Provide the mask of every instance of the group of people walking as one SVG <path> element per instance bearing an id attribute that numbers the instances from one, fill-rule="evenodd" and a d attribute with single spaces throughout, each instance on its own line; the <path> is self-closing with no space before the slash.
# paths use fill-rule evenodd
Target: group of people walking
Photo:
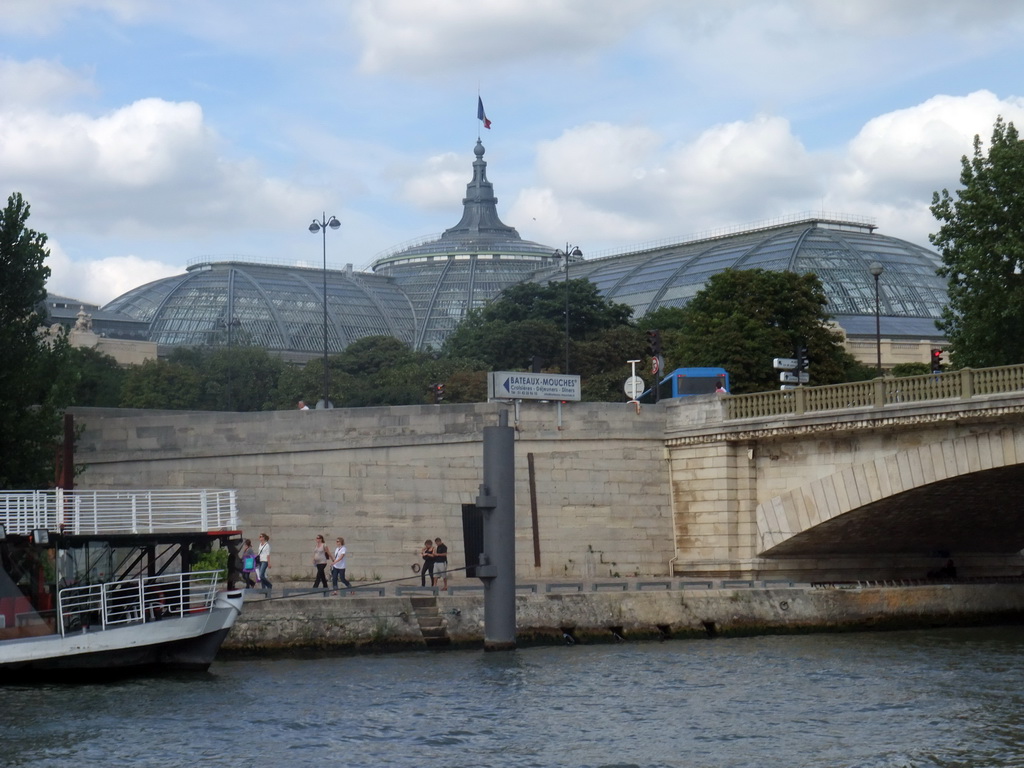
<path id="1" fill-rule="evenodd" d="M 331 587 L 334 595 L 338 594 L 339 582 L 347 589 L 353 589 L 346 577 L 346 565 L 347 549 L 344 538 L 339 536 L 336 540 L 333 552 L 327 546 L 324 536 L 319 534 L 315 537 L 311 560 L 317 571 L 313 588 L 329 589 L 326 572 L 329 565 L 331 570 Z M 255 549 L 250 539 L 245 539 L 239 554 L 242 578 L 247 588 L 272 589 L 273 585 L 267 574 L 270 563 L 270 536 L 260 532 Z M 448 590 L 448 548 L 438 536 L 434 541 L 426 539 L 420 553 L 423 560 L 421 568 L 421 586 L 426 586 L 426 580 L 429 575 L 431 587 L 441 586 L 442 590 Z"/>
<path id="2" fill-rule="evenodd" d="M 329 552 L 323 535 L 317 535 L 314 540 L 313 557 L 313 563 L 316 568 L 316 577 L 313 585 L 314 589 L 320 587 L 327 588 L 326 567 L 331 565 L 332 594 L 338 595 L 339 581 L 349 590 L 353 587 L 346 578 L 346 564 L 347 548 L 343 537 L 337 537 L 333 553 Z"/>
<path id="3" fill-rule="evenodd" d="M 333 594 L 338 594 L 339 580 L 348 590 L 353 587 L 346 577 L 346 562 L 347 550 L 344 537 L 338 537 L 333 552 L 328 549 L 323 535 L 317 535 L 314 542 L 313 555 L 313 563 L 316 568 L 316 579 L 312 587 L 328 589 L 326 566 L 331 565 L 331 573 Z M 266 574 L 270 564 L 270 536 L 262 532 L 258 538 L 258 544 L 255 549 L 250 539 L 245 539 L 239 554 L 242 578 L 247 588 L 259 588 L 270 590 L 274 586 Z"/>
<path id="4" fill-rule="evenodd" d="M 426 586 L 426 577 L 430 576 L 432 588 L 443 582 L 442 590 L 448 590 L 448 568 L 447 547 L 439 536 L 433 542 L 429 539 L 425 540 L 424 545 L 420 552 L 423 562 L 420 570 L 421 580 L 421 586 Z"/>
<path id="5" fill-rule="evenodd" d="M 246 587 L 251 589 L 257 587 L 268 590 L 272 589 L 273 584 L 267 576 L 267 570 L 270 564 L 270 538 L 268 534 L 262 532 L 258 538 L 258 545 L 255 549 L 250 539 L 245 539 L 239 554 L 239 558 L 241 562 L 241 574 Z"/>

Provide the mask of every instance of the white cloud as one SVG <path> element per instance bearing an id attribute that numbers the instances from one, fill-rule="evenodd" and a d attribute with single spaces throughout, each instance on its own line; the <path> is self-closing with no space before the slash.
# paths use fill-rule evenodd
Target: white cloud
<path id="1" fill-rule="evenodd" d="M 287 181 L 268 176 L 255 161 L 231 159 L 216 133 L 204 122 L 202 109 L 194 102 L 173 103 L 160 99 L 145 99 L 96 118 L 79 113 L 53 115 L 38 111 L 13 112 L 0 116 L 0 162 L 10 183 L 25 194 L 39 214 L 61 221 L 62 225 L 97 233 L 130 234 L 219 231 L 224 229 L 273 226 L 283 215 L 298 215 L 300 220 L 320 205 L 321 198 Z"/>
<path id="2" fill-rule="evenodd" d="M 95 88 L 90 78 L 74 72 L 58 63 L 39 59 L 22 62 L 9 59 L 0 59 L 0 110 L 48 105 L 62 101 L 71 96 L 95 93 Z"/>
<path id="3" fill-rule="evenodd" d="M 931 198 L 931 192 L 944 187 L 952 188 L 958 181 L 961 156 L 973 154 L 973 136 L 979 135 L 983 142 L 987 140 L 997 116 L 1002 115 L 1009 121 L 1024 122 L 1024 100 L 1015 98 L 1001 99 L 989 91 L 980 91 L 961 97 L 939 95 L 912 107 L 891 112 L 869 120 L 848 146 L 846 168 L 835 181 L 833 193 L 855 200 L 872 201 Z"/>
<path id="4" fill-rule="evenodd" d="M 453 210 L 453 202 L 464 196 L 466 185 L 471 179 L 471 172 L 467 167 L 466 158 L 455 153 L 450 152 L 430 157 L 415 171 L 405 179 L 401 193 L 403 198 L 418 208 L 434 210 Z"/>
<path id="5" fill-rule="evenodd" d="M 814 174 L 815 164 L 783 119 L 762 116 L 753 120 L 714 126 L 689 143 L 672 145 L 651 129 L 598 123 L 571 130 L 555 141 L 542 143 L 537 152 L 538 174 L 547 186 L 523 190 L 513 206 L 511 221 L 521 218 L 536 219 L 540 236 L 554 242 L 567 228 L 597 240 L 629 243 L 684 235 L 734 222 L 742 223 L 789 213 L 792 199 L 814 198 L 821 184 Z"/>
<path id="6" fill-rule="evenodd" d="M 418 75 L 464 69 L 472 62 L 480 62 L 488 67 L 508 61 L 520 62 L 538 55 L 591 55 L 594 50 L 618 40 L 639 22 L 645 10 L 659 4 L 650 0 L 633 0 L 629 4 L 616 0 L 489 0 L 485 2 L 467 2 L 463 0 L 436 0 L 427 4 L 419 0 L 359 0 L 354 4 L 352 15 L 363 40 L 362 69 L 368 73 L 399 72 Z"/>
<path id="7" fill-rule="evenodd" d="M 49 239 L 47 245 L 50 255 L 46 262 L 51 271 L 51 276 L 47 284 L 47 290 L 52 293 L 81 300 L 85 302 L 102 304 L 131 289 L 161 278 L 182 273 L 181 267 L 132 255 L 116 256 L 83 262 L 72 260 L 57 240 Z"/>

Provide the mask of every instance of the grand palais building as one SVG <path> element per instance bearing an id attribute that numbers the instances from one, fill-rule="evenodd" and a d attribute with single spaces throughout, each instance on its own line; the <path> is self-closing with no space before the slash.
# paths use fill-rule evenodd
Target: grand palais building
<path id="1" fill-rule="evenodd" d="M 391 335 L 419 350 L 438 347 L 470 309 L 481 307 L 510 286 L 526 281 L 545 282 L 582 278 L 592 281 L 605 298 L 632 306 L 634 320 L 660 307 L 681 307 L 715 274 L 729 268 L 814 272 L 823 283 L 834 322 L 846 333 L 848 350 L 862 362 L 876 362 L 876 295 L 883 365 L 928 361 L 930 348 L 944 341 L 935 324 L 947 299 L 945 282 L 935 274 L 941 260 L 933 251 L 878 233 L 873 222 L 845 216 L 796 216 L 750 228 L 630 249 L 598 258 L 564 254 L 552 246 L 526 240 L 499 219 L 493 185 L 487 178 L 484 146 L 478 138 L 460 221 L 441 234 L 378 256 L 367 272 L 282 265 L 252 261 L 202 259 L 190 264 L 184 273 L 136 287 L 101 308 L 59 296 L 48 297 L 49 322 L 72 325 L 107 343 L 107 352 L 116 339 L 162 351 L 171 346 L 243 343 L 260 346 L 295 361 L 323 355 L 326 299 L 327 346 L 332 354 L 365 336 Z"/>

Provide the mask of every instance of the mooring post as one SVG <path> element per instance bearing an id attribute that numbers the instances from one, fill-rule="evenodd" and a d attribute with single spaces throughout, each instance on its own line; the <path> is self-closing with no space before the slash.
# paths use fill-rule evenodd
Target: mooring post
<path id="1" fill-rule="evenodd" d="M 514 429 L 508 426 L 508 411 L 499 411 L 499 425 L 483 428 L 483 479 L 476 505 L 482 512 L 484 549 L 476 572 L 484 585 L 484 650 L 503 650 L 516 648 L 515 583 L 515 505 Z"/>

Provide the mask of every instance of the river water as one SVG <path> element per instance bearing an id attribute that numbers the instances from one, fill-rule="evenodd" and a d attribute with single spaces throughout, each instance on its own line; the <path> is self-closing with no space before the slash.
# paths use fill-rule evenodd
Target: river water
<path id="1" fill-rule="evenodd" d="M 535 648 L 499 653 L 476 651 L 415 652 L 392 655 L 217 662 L 207 674 L 82 686 L 0 687 L 0 766 L 66 767 L 73 766 L 249 767 L 475 766 L 695 766 L 919 768 L 936 766 L 1024 766 L 1024 627 L 701 640 Z"/>

